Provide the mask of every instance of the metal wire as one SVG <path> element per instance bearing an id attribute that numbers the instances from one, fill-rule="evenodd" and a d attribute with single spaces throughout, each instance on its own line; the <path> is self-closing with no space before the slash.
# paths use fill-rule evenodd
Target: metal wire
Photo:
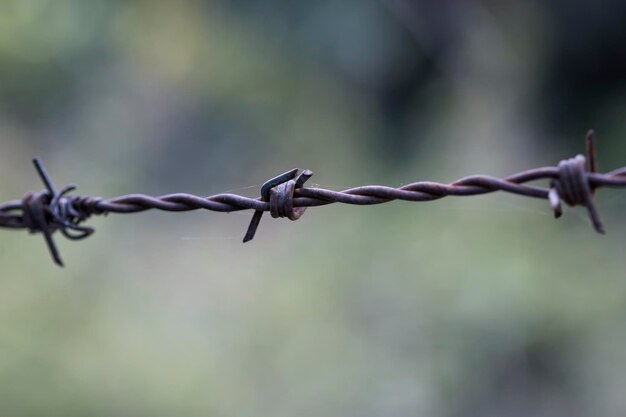
<path id="1" fill-rule="evenodd" d="M 602 174 L 596 172 L 595 133 L 589 130 L 586 139 L 587 157 L 581 155 L 562 161 L 555 167 L 542 167 L 521 172 L 502 179 L 484 175 L 468 176 L 448 184 L 425 181 L 412 183 L 398 188 L 375 185 L 369 185 L 338 191 L 321 188 L 306 188 L 305 183 L 314 174 L 308 170 L 293 169 L 265 182 L 261 188 L 261 197 L 256 199 L 228 193 L 204 197 L 180 193 L 156 197 L 140 194 L 133 194 L 107 199 L 89 196 L 67 195 L 76 188 L 69 184 L 58 192 L 40 160 L 32 160 L 47 189 L 36 193 L 27 192 L 21 201 L 10 201 L 0 205 L 0 227 L 16 229 L 26 229 L 33 233 L 42 233 L 55 263 L 64 266 L 52 236 L 55 231 L 60 231 L 67 239 L 78 240 L 91 236 L 95 229 L 80 224 L 93 215 L 105 215 L 109 213 L 136 213 L 154 209 L 175 212 L 181 212 L 202 209 L 220 212 L 255 210 L 243 242 L 253 239 L 263 214 L 269 211 L 273 218 L 285 217 L 294 220 L 300 219 L 307 208 L 336 203 L 355 205 L 375 205 L 397 200 L 417 202 L 432 201 L 449 196 L 472 196 L 501 191 L 528 197 L 548 200 L 556 218 L 562 215 L 562 201 L 571 206 L 585 206 L 597 233 L 604 233 L 605 229 L 594 201 L 595 190 L 601 187 L 626 188 L 626 167 Z M 546 188 L 529 185 L 525 183 L 548 179 L 551 184 Z"/>

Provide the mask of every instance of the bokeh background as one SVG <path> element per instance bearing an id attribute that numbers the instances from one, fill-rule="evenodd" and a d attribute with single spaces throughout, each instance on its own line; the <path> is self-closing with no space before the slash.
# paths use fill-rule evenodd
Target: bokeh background
<path id="1" fill-rule="evenodd" d="M 240 244 L 251 213 L 152 213 L 91 219 L 98 233 L 81 244 L 59 240 L 67 268 L 53 266 L 41 237 L 5 230 L 0 237 L 0 415 L 11 416 L 620 416 L 626 415 L 626 219 L 626 194 L 603 190 L 598 199 L 609 233 L 596 236 L 582 209 L 568 210 L 564 218 L 554 222 L 547 203 L 503 194 L 419 204 L 395 203 L 372 207 L 331 206 L 309 210 L 298 223 L 265 218 L 253 243 Z M 418 180 L 450 181 L 469 174 L 505 175 L 528 168 L 552 164 L 582 151 L 586 129 L 598 130 L 601 170 L 626 165 L 626 2 L 417 0 L 221 1 L 3 0 L 0 13 L 0 201 L 11 200 L 42 187 L 29 160 L 40 155 L 59 185 L 75 181 L 82 193 L 107 197 L 136 192 L 160 195 L 179 191 L 205 195 L 228 191 L 256 197 L 261 181 L 295 166 L 315 171 L 312 183 L 335 189 L 366 184 L 400 185 Z"/>

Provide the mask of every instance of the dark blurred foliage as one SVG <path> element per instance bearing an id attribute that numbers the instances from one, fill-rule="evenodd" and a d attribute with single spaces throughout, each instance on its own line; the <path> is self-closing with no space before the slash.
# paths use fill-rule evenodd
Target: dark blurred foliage
<path id="1" fill-rule="evenodd" d="M 349 0 L 339 3 L 335 1 L 300 2 L 239 0 L 220 4 L 206 0 L 205 14 L 209 15 L 221 7 L 229 14 L 243 16 L 247 24 L 256 25 L 266 41 L 286 49 L 289 58 L 302 64 L 320 66 L 326 75 L 333 74 L 338 83 L 356 94 L 381 117 L 381 127 L 370 137 L 373 147 L 399 162 L 417 139 L 411 132 L 411 118 L 427 115 L 434 96 L 446 94 L 446 60 L 456 52 L 477 11 L 492 13 L 493 17 L 514 15 L 521 6 L 515 1 L 470 2 L 462 1 Z M 81 83 L 92 76 L 94 70 L 114 63 L 117 55 L 115 16 L 128 7 L 128 2 L 92 0 L 88 2 L 41 2 L 41 6 L 30 10 L 16 2 L 8 2 L 1 8 L 16 11 L 5 16 L 14 20 L 5 26 L 4 46 L 0 51 L 0 100 L 4 114 L 35 126 L 60 116 L 80 95 Z M 540 76 L 536 79 L 535 96 L 528 104 L 531 114 L 557 137 L 566 137 L 579 142 L 582 131 L 605 120 L 603 113 L 623 96 L 626 70 L 626 53 L 624 48 L 626 5 L 618 0 L 607 0 L 595 3 L 552 0 L 531 6 L 542 11 L 542 20 L 523 22 L 525 31 L 542 33 Z M 433 93 L 429 88 L 441 89 L 440 93 Z"/>
<path id="2" fill-rule="evenodd" d="M 559 0 L 546 2 L 546 8 L 549 13 L 551 30 L 550 49 L 546 56 L 546 65 L 537 102 L 542 104 L 539 108 L 543 120 L 554 130 L 572 135 L 584 129 L 592 123 L 604 120 L 603 113 L 616 102 L 620 101 L 626 92 L 626 8 L 626 3 L 618 0 L 611 0 L 599 2 L 570 2 Z"/>
<path id="3" fill-rule="evenodd" d="M 39 124 L 51 118 L 58 117 L 77 95 L 80 80 L 108 59 L 106 54 L 109 50 L 106 36 L 111 17 L 115 12 L 115 2 L 95 1 L 86 2 L 41 1 L 36 8 L 31 2 L 5 2 L 0 8 L 4 28 L 2 45 L 0 49 L 0 76 L 3 82 L 0 88 L 0 101 L 3 113 L 28 124 Z"/>

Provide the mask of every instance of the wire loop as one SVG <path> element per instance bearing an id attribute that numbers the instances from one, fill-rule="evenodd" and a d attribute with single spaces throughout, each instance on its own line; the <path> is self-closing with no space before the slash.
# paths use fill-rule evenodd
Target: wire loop
<path id="1" fill-rule="evenodd" d="M 303 188 L 305 182 L 313 175 L 312 171 L 306 170 L 298 175 L 298 177 L 276 186 L 270 190 L 270 213 L 273 218 L 281 218 L 286 217 L 293 221 L 298 220 L 304 213 L 307 207 L 294 207 L 294 193 L 296 189 Z"/>

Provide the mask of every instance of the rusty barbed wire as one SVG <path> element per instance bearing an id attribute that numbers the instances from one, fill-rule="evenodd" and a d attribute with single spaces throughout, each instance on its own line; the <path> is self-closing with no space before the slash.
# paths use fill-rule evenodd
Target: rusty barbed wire
<path id="1" fill-rule="evenodd" d="M 140 194 L 132 194 L 108 199 L 97 197 L 68 194 L 77 188 L 72 184 L 57 190 L 40 160 L 35 158 L 33 162 L 46 188 L 42 191 L 26 193 L 21 201 L 10 201 L 0 205 L 0 227 L 15 229 L 26 229 L 33 233 L 42 233 L 54 261 L 59 267 L 64 265 L 53 239 L 53 234 L 57 231 L 70 240 L 79 240 L 89 237 L 96 230 L 80 224 L 93 215 L 105 215 L 109 213 L 136 213 L 154 209 L 175 212 L 181 212 L 202 209 L 220 212 L 255 210 L 243 242 L 253 240 L 263 214 L 268 211 L 274 219 L 284 217 L 294 220 L 299 219 L 308 207 L 314 207 L 337 203 L 356 205 L 375 205 L 397 200 L 420 202 L 437 200 L 449 196 L 472 196 L 501 191 L 528 197 L 548 200 L 556 218 L 562 216 L 562 201 L 571 206 L 584 206 L 597 233 L 604 233 L 605 229 L 594 201 L 595 189 L 602 187 L 626 187 L 626 166 L 603 174 L 597 172 L 594 131 L 590 130 L 586 138 L 587 157 L 581 155 L 561 161 L 556 167 L 544 167 L 527 170 L 501 179 L 485 175 L 468 176 L 448 184 L 425 181 L 412 183 L 398 188 L 374 185 L 369 185 L 337 191 L 321 188 L 308 188 L 304 185 L 313 174 L 310 170 L 293 169 L 262 184 L 260 198 L 251 198 L 229 193 L 219 194 L 207 197 L 179 193 L 156 197 Z M 525 185 L 536 180 L 551 180 L 548 188 Z"/>

